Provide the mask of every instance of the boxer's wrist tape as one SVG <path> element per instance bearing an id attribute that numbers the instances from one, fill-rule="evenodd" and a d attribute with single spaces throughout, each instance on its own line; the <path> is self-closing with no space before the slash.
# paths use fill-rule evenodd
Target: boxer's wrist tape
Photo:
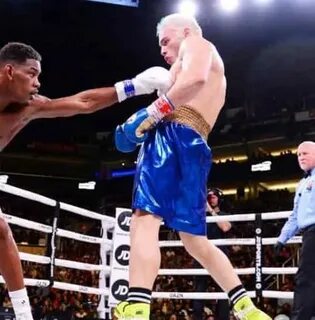
<path id="1" fill-rule="evenodd" d="M 135 88 L 133 84 L 132 80 L 124 80 L 123 82 L 124 86 L 124 90 L 126 97 L 131 98 L 129 97 L 133 97 L 135 94 Z"/>
<path id="2" fill-rule="evenodd" d="M 148 115 L 154 119 L 155 123 L 157 123 L 165 116 L 170 113 L 174 110 L 174 106 L 170 101 L 165 95 L 163 95 L 155 101 L 149 106 L 147 108 Z"/>
<path id="3" fill-rule="evenodd" d="M 161 115 L 162 117 L 168 114 L 174 110 L 175 108 L 171 101 L 170 101 L 166 95 L 162 95 L 160 98 L 155 101 L 155 103 L 157 110 Z"/>

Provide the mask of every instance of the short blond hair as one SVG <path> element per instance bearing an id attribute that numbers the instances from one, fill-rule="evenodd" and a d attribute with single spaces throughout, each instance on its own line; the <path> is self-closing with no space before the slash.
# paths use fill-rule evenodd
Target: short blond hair
<path id="1" fill-rule="evenodd" d="M 202 35 L 202 30 L 199 24 L 195 18 L 191 16 L 184 15 L 179 13 L 174 13 L 176 14 L 171 14 L 164 17 L 163 17 L 157 25 L 157 37 L 159 37 L 161 30 L 165 28 L 165 27 L 184 28 L 188 28 L 200 35 Z"/>

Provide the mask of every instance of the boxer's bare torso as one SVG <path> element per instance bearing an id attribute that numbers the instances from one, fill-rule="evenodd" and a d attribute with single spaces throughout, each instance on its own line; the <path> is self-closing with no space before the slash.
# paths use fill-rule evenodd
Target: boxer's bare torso
<path id="1" fill-rule="evenodd" d="M 0 151 L 2 151 L 17 134 L 28 124 L 31 119 L 31 115 L 33 110 L 33 108 L 29 106 L 21 106 L 13 105 L 8 107 L 0 112 Z"/>
<path id="2" fill-rule="evenodd" d="M 204 83 L 202 88 L 198 92 L 191 100 L 186 103 L 189 106 L 196 109 L 202 115 L 209 125 L 213 128 L 219 113 L 225 102 L 226 90 L 226 79 L 224 73 L 224 65 L 222 60 L 214 45 L 207 41 L 209 46 L 209 51 L 211 51 L 212 58 L 212 62 L 208 72 L 208 80 Z M 172 66 L 170 70 L 173 76 L 175 81 L 177 77 L 181 73 L 182 69 L 182 57 L 185 53 L 185 47 L 182 47 L 179 52 L 179 55 L 175 62 Z M 206 40 L 201 38 L 201 41 L 206 41 Z"/>

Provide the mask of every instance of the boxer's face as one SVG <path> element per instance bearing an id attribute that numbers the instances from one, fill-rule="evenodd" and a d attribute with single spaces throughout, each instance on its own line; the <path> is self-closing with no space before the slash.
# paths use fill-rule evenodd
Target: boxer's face
<path id="1" fill-rule="evenodd" d="M 176 60 L 177 59 L 180 46 L 181 42 L 183 41 L 184 37 L 183 30 L 182 32 L 178 29 L 171 27 L 166 26 L 166 27 L 161 30 L 159 36 L 159 42 L 161 49 L 161 54 L 166 62 L 170 65 L 172 65 Z"/>
<path id="2" fill-rule="evenodd" d="M 298 148 L 297 154 L 298 158 L 299 165 L 302 170 L 307 171 L 312 169 L 315 168 L 315 145 L 314 143 L 304 142 L 306 143 L 302 143 Z"/>
<path id="3" fill-rule="evenodd" d="M 38 92 L 40 85 L 39 79 L 38 78 L 41 72 L 41 67 L 40 62 L 34 59 L 27 59 L 25 62 L 20 64 L 16 63 L 6 65 L 5 69 L 6 68 L 8 80 L 8 87 L 9 93 L 12 98 L 12 102 L 21 103 L 29 103 Z"/>

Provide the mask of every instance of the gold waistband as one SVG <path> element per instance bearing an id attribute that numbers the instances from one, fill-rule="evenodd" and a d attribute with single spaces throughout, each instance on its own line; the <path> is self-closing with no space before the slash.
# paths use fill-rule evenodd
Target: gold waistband
<path id="1" fill-rule="evenodd" d="M 186 125 L 191 128 L 197 132 L 206 140 L 207 140 L 209 134 L 211 130 L 211 129 L 210 125 L 206 122 L 202 115 L 196 110 L 195 109 L 188 106 L 181 106 L 176 108 L 173 112 L 167 115 L 163 118 L 164 121 L 169 122 L 175 122 Z"/>

